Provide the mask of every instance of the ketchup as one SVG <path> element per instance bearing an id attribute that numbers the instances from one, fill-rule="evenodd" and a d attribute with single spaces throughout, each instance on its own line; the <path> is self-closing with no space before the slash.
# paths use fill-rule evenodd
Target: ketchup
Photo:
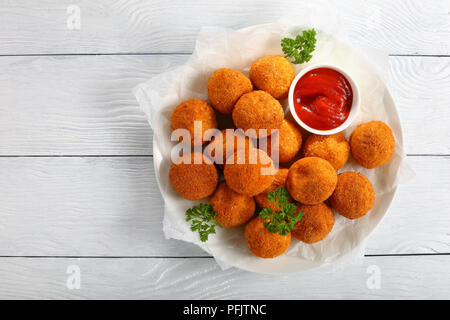
<path id="1" fill-rule="evenodd" d="M 294 100 L 294 107 L 298 116 L 305 124 L 314 129 L 319 130 L 331 130 L 341 125 L 348 118 L 353 100 L 353 94 L 350 83 L 340 72 L 327 68 L 317 68 L 308 72 L 300 78 L 295 87 L 293 96 Z"/>

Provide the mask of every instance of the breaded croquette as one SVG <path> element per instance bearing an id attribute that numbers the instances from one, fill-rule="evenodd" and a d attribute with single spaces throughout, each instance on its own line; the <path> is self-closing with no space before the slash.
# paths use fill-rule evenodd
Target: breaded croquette
<path id="1" fill-rule="evenodd" d="M 254 214 L 256 205 L 253 198 L 236 192 L 229 188 L 225 182 L 222 182 L 208 201 L 216 212 L 216 221 L 223 227 L 229 228 L 241 225 L 247 222 Z"/>
<path id="2" fill-rule="evenodd" d="M 346 172 L 339 175 L 336 188 L 329 200 L 332 207 L 341 215 L 349 219 L 356 219 L 365 215 L 372 207 L 375 199 L 375 195 L 373 187 L 369 180 L 362 174 L 355 172 Z"/>
<path id="3" fill-rule="evenodd" d="M 301 131 L 297 125 L 290 120 L 284 119 L 282 123 L 278 132 L 278 148 L 272 148 L 272 144 L 274 139 L 275 139 L 276 133 L 272 134 L 271 136 L 267 137 L 267 145 L 268 153 L 273 159 L 277 159 L 276 158 L 273 153 L 278 151 L 278 163 L 286 163 L 292 160 L 298 153 L 301 148 L 302 144 L 302 135 Z"/>
<path id="4" fill-rule="evenodd" d="M 225 163 L 227 158 L 239 149 L 244 148 L 247 153 L 249 149 L 254 147 L 253 141 L 247 137 L 239 131 L 232 129 L 225 129 L 221 131 L 221 136 L 215 136 L 211 139 L 211 143 L 207 146 L 207 150 L 210 151 L 211 156 L 219 167 L 223 169 Z M 219 156 L 222 155 L 222 157 Z"/>
<path id="5" fill-rule="evenodd" d="M 218 126 L 215 113 L 212 107 L 205 101 L 197 99 L 192 99 L 181 102 L 173 111 L 171 117 L 171 130 L 182 129 L 186 129 L 189 131 L 191 140 L 191 145 L 201 145 L 210 140 L 210 137 L 205 137 L 205 132 L 210 129 L 216 129 Z M 194 137 L 194 121 L 201 121 L 201 131 L 195 133 L 202 136 Z"/>
<path id="6" fill-rule="evenodd" d="M 224 170 L 224 176 L 228 186 L 236 192 L 250 196 L 254 196 L 262 192 L 270 186 L 274 179 L 274 176 L 276 172 L 272 160 L 264 151 L 254 148 L 251 156 L 248 152 L 236 152 L 227 159 Z"/>
<path id="7" fill-rule="evenodd" d="M 337 171 L 343 167 L 346 163 L 349 157 L 350 151 L 350 146 L 345 137 L 342 133 L 338 133 L 331 135 L 318 135 L 312 134 L 307 138 L 303 147 L 302 153 L 304 157 L 318 157 L 327 160 L 335 169 Z"/>
<path id="8" fill-rule="evenodd" d="M 372 121 L 360 125 L 356 127 L 351 136 L 350 139 L 351 152 L 354 159 L 362 166 L 369 169 L 375 168 L 384 164 L 389 161 L 394 152 L 395 144 L 394 136 L 390 127 L 383 122 L 379 121 Z"/>
<path id="9" fill-rule="evenodd" d="M 274 180 L 270 186 L 263 192 L 255 196 L 255 199 L 258 205 L 262 208 L 268 207 L 273 210 L 275 211 L 279 211 L 279 208 L 277 208 L 276 204 L 273 202 L 268 201 L 268 197 L 267 196 L 269 192 L 274 191 L 278 188 L 284 188 L 286 180 L 288 173 L 289 170 L 286 168 L 279 168 L 275 175 Z"/>
<path id="10" fill-rule="evenodd" d="M 237 70 L 222 68 L 214 72 L 210 78 L 208 84 L 208 95 L 213 107 L 221 113 L 226 114 L 231 114 L 235 104 L 242 95 L 253 90 L 252 82 L 243 74 Z"/>
<path id="11" fill-rule="evenodd" d="M 332 229 L 334 224 L 334 213 L 325 203 L 320 203 L 315 205 L 298 205 L 297 210 L 300 210 L 303 214 L 302 218 L 295 224 L 295 229 L 291 231 L 292 235 L 301 241 L 310 244 L 323 240 L 329 233 Z"/>
<path id="12" fill-rule="evenodd" d="M 316 157 L 307 157 L 296 161 L 290 168 L 286 182 L 286 186 L 293 199 L 303 204 L 312 205 L 322 202 L 329 198 L 335 189 L 337 181 L 337 173 L 331 164 L 326 160 Z"/>
<path id="13" fill-rule="evenodd" d="M 284 112 L 280 103 L 269 94 L 263 91 L 253 91 L 243 95 L 237 102 L 233 110 L 232 115 L 233 121 L 237 128 L 243 129 L 246 134 L 252 138 L 261 137 L 265 137 L 271 134 L 271 129 L 279 129 L 284 119 Z M 248 132 L 249 129 L 253 129 L 257 132 Z M 265 128 L 265 132 L 259 130 Z"/>
<path id="14" fill-rule="evenodd" d="M 263 221 L 259 217 L 255 217 L 246 225 L 244 234 L 246 239 L 247 244 L 250 250 L 255 256 L 263 258 L 273 258 L 278 256 L 282 254 L 286 251 L 290 244 L 291 238 L 291 232 L 284 236 L 268 231 L 264 226 Z"/>
<path id="15" fill-rule="evenodd" d="M 218 181 L 218 173 L 216 168 L 212 161 L 201 153 L 196 152 L 181 156 L 177 161 L 178 162 L 172 164 L 169 171 L 169 180 L 174 189 L 184 198 L 190 200 L 197 200 L 208 196 L 212 194 L 216 188 Z"/>
<path id="16" fill-rule="evenodd" d="M 294 68 L 290 62 L 285 57 L 275 55 L 273 56 L 267 56 L 259 59 L 251 65 L 250 74 L 250 78 L 256 88 L 266 91 L 276 99 L 282 99 L 287 98 L 290 86 L 296 75 Z"/>

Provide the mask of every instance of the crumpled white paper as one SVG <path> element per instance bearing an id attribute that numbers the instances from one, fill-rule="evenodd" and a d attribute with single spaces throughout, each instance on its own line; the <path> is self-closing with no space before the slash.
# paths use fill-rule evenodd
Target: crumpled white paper
<path id="1" fill-rule="evenodd" d="M 393 102 L 385 86 L 387 71 L 388 55 L 371 49 L 358 51 L 328 33 L 318 30 L 317 45 L 310 63 L 295 66 L 297 72 L 310 65 L 323 63 L 336 65 L 347 71 L 359 84 L 361 95 L 361 110 L 356 120 L 344 133 L 347 139 L 357 124 L 373 120 L 382 120 L 392 128 L 396 140 L 395 153 L 388 163 L 376 169 L 368 170 L 356 164 L 352 158 L 341 171 L 358 171 L 365 175 L 373 184 L 376 195 L 374 206 L 366 216 L 357 220 L 349 220 L 335 213 L 335 224 L 330 234 L 322 241 L 311 245 L 303 243 L 293 238 L 290 246 L 285 254 L 274 259 L 263 259 L 253 256 L 248 249 L 243 234 L 243 227 L 230 229 L 218 228 L 217 232 L 205 243 L 200 242 L 198 235 L 190 230 L 190 224 L 185 221 L 185 210 L 198 203 L 181 198 L 172 188 L 168 178 L 170 163 L 170 151 L 176 142 L 170 141 L 170 116 L 173 109 L 183 100 L 192 98 L 207 99 L 207 83 L 210 76 L 216 69 L 224 67 L 240 70 L 247 75 L 251 64 L 260 57 L 275 54 L 282 55 L 280 42 L 283 37 L 294 36 L 303 28 L 284 24 L 267 24 L 236 30 L 221 28 L 203 28 L 198 36 L 194 52 L 185 65 L 159 75 L 135 87 L 134 92 L 153 129 L 154 135 L 154 163 L 158 181 L 165 204 L 163 228 L 166 238 L 173 238 L 195 243 L 213 256 L 223 269 L 231 266 L 262 273 L 280 273 L 297 272 L 332 262 L 345 256 L 345 261 L 362 256 L 365 240 L 384 216 L 393 198 L 404 158 L 402 131 L 399 118 Z M 287 101 L 282 101 L 283 106 L 287 108 Z"/>

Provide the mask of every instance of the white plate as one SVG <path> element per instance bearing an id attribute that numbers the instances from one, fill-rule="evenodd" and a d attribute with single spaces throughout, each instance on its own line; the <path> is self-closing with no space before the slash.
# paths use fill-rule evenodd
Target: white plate
<path id="1" fill-rule="evenodd" d="M 351 47 L 327 34 L 319 33 L 316 54 L 309 64 L 324 63 L 331 63 L 339 66 L 351 73 L 358 83 L 361 91 L 362 105 L 360 113 L 354 124 L 343 132 L 348 137 L 358 123 L 374 120 L 383 120 L 392 128 L 396 141 L 396 148 L 393 158 L 386 164 L 376 169 L 366 170 L 351 160 L 341 171 L 358 171 L 367 176 L 374 186 L 376 197 L 372 210 L 365 217 L 355 220 L 349 220 L 335 213 L 335 225 L 327 238 L 313 245 L 307 245 L 293 238 L 290 247 L 285 254 L 273 259 L 265 259 L 254 257 L 247 248 L 243 234 L 243 227 L 228 229 L 221 229 L 205 243 L 199 242 L 198 234 L 190 232 L 189 225 L 185 220 L 185 210 L 196 203 L 182 199 L 171 187 L 167 177 L 170 164 L 169 151 L 174 142 L 170 142 L 170 113 L 176 105 L 187 98 L 207 99 L 207 81 L 211 72 L 220 67 L 228 67 L 240 70 L 247 74 L 252 61 L 261 56 L 280 53 L 282 49 L 273 46 L 279 44 L 279 39 L 297 28 L 271 24 L 256 26 L 236 31 L 220 28 L 203 30 L 200 35 L 193 56 L 182 69 L 158 76 L 137 87 L 135 93 L 154 130 L 153 152 L 156 175 L 161 192 L 166 204 L 164 215 L 164 232 L 167 238 L 173 238 L 195 243 L 213 256 L 222 267 L 234 266 L 248 271 L 273 274 L 298 272 L 333 262 L 353 255 L 360 256 L 366 239 L 379 223 L 387 212 L 397 189 L 397 177 L 404 158 L 402 128 L 395 104 L 382 78 L 373 67 L 380 69 L 388 68 L 375 61 L 383 61 L 376 55 L 371 64 Z M 230 59 L 231 53 L 242 52 L 236 59 Z M 297 67 L 297 72 L 308 65 Z M 240 44 L 246 43 L 239 52 Z"/>

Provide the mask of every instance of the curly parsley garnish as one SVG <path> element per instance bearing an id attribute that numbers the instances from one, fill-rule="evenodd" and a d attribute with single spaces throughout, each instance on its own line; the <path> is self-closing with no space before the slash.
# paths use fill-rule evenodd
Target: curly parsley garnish
<path id="1" fill-rule="evenodd" d="M 302 218 L 303 214 L 301 211 L 298 211 L 296 215 L 297 208 L 294 204 L 289 202 L 289 195 L 288 191 L 284 188 L 277 188 L 276 190 L 268 193 L 267 197 L 269 202 L 274 202 L 276 206 L 281 212 L 277 212 L 267 207 L 261 210 L 259 217 L 264 221 L 264 227 L 269 231 L 273 233 L 277 233 L 284 236 L 288 234 L 291 230 L 295 229 L 295 224 Z"/>
<path id="2" fill-rule="evenodd" d="M 315 50 L 316 38 L 316 32 L 313 28 L 309 30 L 303 30 L 301 35 L 297 35 L 295 39 L 287 38 L 283 38 L 281 42 L 282 49 L 284 53 L 286 58 L 290 58 L 291 62 L 295 64 L 299 64 L 310 61 L 312 57 L 311 53 Z"/>
<path id="3" fill-rule="evenodd" d="M 215 234 L 216 221 L 215 220 L 216 212 L 210 204 L 200 203 L 186 211 L 186 220 L 187 222 L 191 221 L 191 229 L 193 232 L 198 231 L 200 236 L 200 240 L 203 242 L 207 241 L 210 234 Z"/>

